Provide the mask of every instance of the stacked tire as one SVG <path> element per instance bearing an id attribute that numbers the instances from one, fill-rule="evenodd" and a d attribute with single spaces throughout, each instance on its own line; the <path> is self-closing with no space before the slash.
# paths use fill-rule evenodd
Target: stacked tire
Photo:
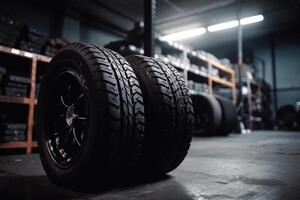
<path id="1" fill-rule="evenodd" d="M 225 136 L 233 132 L 236 126 L 237 120 L 237 116 L 235 108 L 231 100 L 220 96 L 216 96 L 216 98 L 220 105 L 222 112 L 221 122 L 216 133 L 216 135 Z"/>
<path id="2" fill-rule="evenodd" d="M 182 78 L 172 66 L 160 60 L 143 56 L 131 56 L 126 59 L 117 53 L 104 48 L 82 43 L 72 43 L 64 48 L 52 59 L 43 79 L 38 100 L 37 124 L 39 152 L 43 166 L 49 178 L 57 184 L 68 187 L 77 187 L 87 186 L 95 180 L 100 184 L 105 184 L 109 181 L 116 180 L 125 175 L 130 177 L 147 177 L 160 176 L 173 170 L 180 165 L 187 153 L 190 145 L 194 120 L 193 105 L 186 86 Z"/>
<path id="3" fill-rule="evenodd" d="M 230 100 L 220 96 L 215 96 L 203 93 L 195 95 L 191 96 L 194 106 L 195 116 L 195 126 L 193 130 L 193 136 L 226 136 L 232 132 L 235 128 L 237 119 L 235 107 Z"/>
<path id="4" fill-rule="evenodd" d="M 193 131 L 193 135 L 196 136 L 210 136 L 216 134 L 219 126 L 220 126 L 222 118 L 222 112 L 221 107 L 218 101 L 211 95 L 203 93 L 195 95 L 192 95 L 192 100 L 194 105 L 195 119 L 195 127 Z"/>

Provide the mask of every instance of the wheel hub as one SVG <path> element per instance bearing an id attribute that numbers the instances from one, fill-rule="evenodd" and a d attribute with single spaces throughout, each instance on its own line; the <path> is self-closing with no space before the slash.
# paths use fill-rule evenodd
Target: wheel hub
<path id="1" fill-rule="evenodd" d="M 73 121 L 76 116 L 74 112 L 74 104 L 73 104 L 67 108 L 66 113 L 66 122 L 68 126 L 71 126 L 73 123 Z"/>

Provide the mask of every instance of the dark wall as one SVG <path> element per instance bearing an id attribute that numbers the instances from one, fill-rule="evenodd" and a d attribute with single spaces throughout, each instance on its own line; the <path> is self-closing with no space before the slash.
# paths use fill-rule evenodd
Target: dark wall
<path id="1" fill-rule="evenodd" d="M 39 3 L 29 3 L 29 1 L 10 0 L 5 2 L 6 3 L 1 3 L 0 10 L 0 14 L 10 16 L 22 22 L 27 24 L 31 27 L 43 33 L 48 37 L 62 37 L 68 40 L 73 41 L 82 41 L 91 43 L 99 45 L 103 45 L 109 42 L 121 39 L 121 37 L 117 35 L 95 26 L 82 22 L 79 15 L 77 11 L 77 16 L 74 17 L 68 13 L 72 13 L 69 8 L 61 8 L 62 4 L 59 11 L 55 7 L 51 9 L 51 5 L 44 6 Z M 96 19 L 86 19 L 83 21 L 91 21 Z M 52 3 L 55 5 L 55 2 Z"/>
<path id="2" fill-rule="evenodd" d="M 299 33 L 290 31 L 292 32 L 287 33 L 277 34 L 268 40 L 263 42 L 254 49 L 254 54 L 261 58 L 265 59 L 266 67 L 266 79 L 272 86 L 273 84 L 272 78 L 272 44 L 274 49 L 274 61 L 276 73 L 277 98 L 278 106 L 279 107 L 286 104 L 291 104 L 295 105 L 295 101 L 300 101 L 300 77 L 299 79 L 300 71 L 300 42 Z"/>
<path id="3" fill-rule="evenodd" d="M 1 3 L 0 10 L 0 14 L 3 15 L 7 15 L 16 19 L 21 22 L 25 23 L 29 25 L 33 28 L 38 30 L 43 33 L 47 36 L 49 36 L 51 31 L 50 30 L 51 19 L 53 15 L 51 11 L 47 9 L 43 9 L 43 8 L 36 5 L 30 4 L 26 2 L 28 1 L 22 1 L 11 0 Z"/>

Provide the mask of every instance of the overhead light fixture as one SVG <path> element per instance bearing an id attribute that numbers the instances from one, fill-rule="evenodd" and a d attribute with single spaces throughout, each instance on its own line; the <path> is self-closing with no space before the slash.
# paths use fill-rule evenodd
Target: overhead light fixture
<path id="1" fill-rule="evenodd" d="M 170 34 L 168 35 L 163 36 L 159 39 L 166 41 L 176 41 L 185 39 L 194 37 L 205 34 L 206 33 L 206 29 L 201 27 L 202 28 L 197 28 L 184 31 Z"/>
<path id="2" fill-rule="evenodd" d="M 257 16 L 246 17 L 248 18 L 243 18 L 240 20 L 240 24 L 243 25 L 245 25 L 259 22 L 264 20 L 264 19 L 263 15 L 255 15 Z"/>
<path id="3" fill-rule="evenodd" d="M 239 20 L 235 20 L 222 23 L 213 25 L 207 27 L 207 30 L 210 32 L 214 32 L 223 30 L 237 27 L 240 25 L 246 25 L 259 22 L 264 20 L 264 16 L 262 15 L 257 15 L 255 16 L 254 16 L 243 18 Z M 160 40 L 167 41 L 170 43 L 173 43 L 171 42 L 176 41 L 194 37 L 205 34 L 206 32 L 206 28 L 200 27 L 201 28 L 197 28 L 179 32 L 166 35 L 159 38 Z"/>
<path id="4" fill-rule="evenodd" d="M 239 26 L 239 22 L 238 20 L 234 20 L 232 21 L 231 21 L 223 23 L 213 25 L 209 26 L 208 25 L 208 30 L 209 32 L 213 32 L 232 28 Z"/>

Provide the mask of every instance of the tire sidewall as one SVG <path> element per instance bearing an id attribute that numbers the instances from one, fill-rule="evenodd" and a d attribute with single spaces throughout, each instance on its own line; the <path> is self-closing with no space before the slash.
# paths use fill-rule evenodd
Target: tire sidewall
<path id="1" fill-rule="evenodd" d="M 201 113 L 201 112 L 209 117 L 209 124 L 207 128 L 202 132 L 198 132 L 201 131 L 195 128 L 194 133 L 195 136 L 211 136 L 215 135 L 218 128 L 220 126 L 222 114 L 221 107 L 213 96 L 209 95 L 203 93 L 203 94 L 192 95 L 193 104 L 194 104 L 195 119 L 195 123 L 196 123 L 196 119 L 199 113 Z"/>
<path id="2" fill-rule="evenodd" d="M 90 65 L 83 57 L 80 53 L 72 49 L 64 49 L 64 51 L 60 51 L 51 61 L 49 66 L 45 74 L 38 99 L 37 125 L 38 141 L 38 145 L 42 163 L 46 172 L 53 181 L 60 184 L 68 183 L 76 177 L 81 178 L 87 176 L 89 172 L 84 170 L 90 163 L 94 154 L 96 142 L 97 124 L 95 109 L 96 104 L 95 99 L 93 96 L 95 90 L 91 73 L 88 66 Z M 67 69 L 73 71 L 79 74 L 87 89 L 88 102 L 88 124 L 85 145 L 78 159 L 70 168 L 66 169 L 60 168 L 52 159 L 47 148 L 45 129 L 45 121 L 47 113 L 47 102 L 49 94 L 47 93 L 51 87 L 53 78 L 60 72 Z"/>
<path id="3" fill-rule="evenodd" d="M 216 96 L 216 98 L 221 107 L 222 113 L 222 118 L 221 123 L 218 129 L 218 134 L 221 135 L 227 135 L 231 133 L 234 129 L 236 122 L 236 116 L 235 109 L 230 100 L 222 97 L 220 96 Z"/>

